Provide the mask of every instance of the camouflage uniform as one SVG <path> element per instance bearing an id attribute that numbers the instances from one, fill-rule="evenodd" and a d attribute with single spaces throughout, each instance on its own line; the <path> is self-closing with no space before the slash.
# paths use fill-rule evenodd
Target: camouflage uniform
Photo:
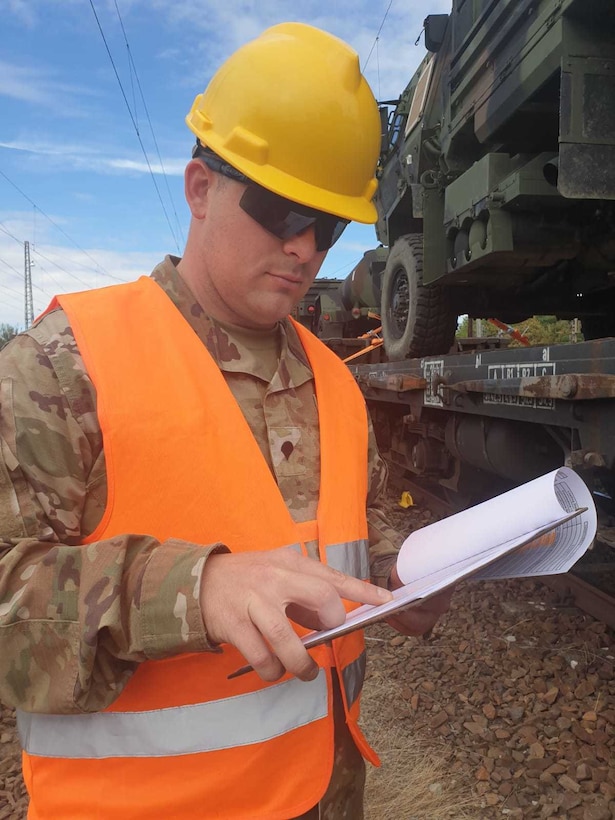
<path id="1" fill-rule="evenodd" d="M 75 713 L 101 710 L 115 700 L 140 661 L 195 651 L 218 651 L 208 641 L 198 602 L 191 595 L 208 554 L 227 549 L 221 544 L 198 546 L 174 538 L 161 544 L 149 535 L 129 534 L 79 547 L 81 540 L 96 529 L 105 508 L 107 487 L 102 437 L 96 413 L 96 396 L 63 311 L 57 308 L 4 348 L 0 360 L 0 622 L 5 673 L 0 679 L 0 697 L 6 704 L 35 712 Z M 220 325 L 207 316 L 176 272 L 177 259 L 166 257 L 151 276 L 163 288 L 218 363 L 249 424 L 295 521 L 315 518 L 319 485 L 319 434 L 312 372 L 291 323 L 285 320 L 271 333 Z M 364 766 L 342 720 L 337 722 L 334 776 L 328 792 L 310 817 L 359 819 Z M 387 478 L 370 426 L 368 519 L 373 581 L 384 585 L 400 539 L 386 524 L 375 503 Z M 187 604 L 180 619 L 174 610 L 180 596 Z"/>

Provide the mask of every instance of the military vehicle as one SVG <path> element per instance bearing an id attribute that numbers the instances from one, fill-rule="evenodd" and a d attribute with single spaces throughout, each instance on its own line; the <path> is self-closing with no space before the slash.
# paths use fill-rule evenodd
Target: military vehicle
<path id="1" fill-rule="evenodd" d="M 383 143 L 379 174 L 377 238 L 389 251 L 381 283 L 381 319 L 387 358 L 393 360 L 443 353 L 452 348 L 458 315 L 498 319 L 512 325 L 538 313 L 580 319 L 586 340 L 615 334 L 615 8 L 614 0 L 453 0 L 451 13 L 427 16 L 424 27 L 427 54 L 398 100 L 381 104 Z"/>
<path id="2" fill-rule="evenodd" d="M 317 278 L 293 313 L 293 317 L 320 338 L 343 359 L 370 344 L 368 335 L 381 328 L 379 309 L 381 297 L 381 281 L 388 253 L 384 247 L 367 251 L 359 262 L 344 279 Z"/>

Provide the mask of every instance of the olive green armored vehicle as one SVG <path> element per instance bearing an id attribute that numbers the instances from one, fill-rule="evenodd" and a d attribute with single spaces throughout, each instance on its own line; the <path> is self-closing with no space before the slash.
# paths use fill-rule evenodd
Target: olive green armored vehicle
<path id="1" fill-rule="evenodd" d="M 443 353 L 451 348 L 459 315 L 498 319 L 511 325 L 537 313 L 580 319 L 586 340 L 615 334 L 615 0 L 453 0 L 451 14 L 427 16 L 424 29 L 427 55 L 398 100 L 382 104 L 383 144 L 379 175 L 377 238 L 389 253 L 380 281 L 382 330 L 387 357 L 392 360 Z"/>

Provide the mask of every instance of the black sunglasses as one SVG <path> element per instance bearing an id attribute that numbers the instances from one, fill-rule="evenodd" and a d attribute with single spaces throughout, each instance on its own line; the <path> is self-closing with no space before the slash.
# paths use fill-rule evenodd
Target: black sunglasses
<path id="1" fill-rule="evenodd" d="M 313 226 L 315 235 L 316 250 L 321 252 L 330 249 L 339 238 L 350 221 L 294 202 L 257 184 L 221 158 L 198 143 L 193 151 L 193 157 L 199 157 L 214 171 L 248 186 L 240 199 L 240 207 L 263 228 L 281 240 L 286 240 Z"/>

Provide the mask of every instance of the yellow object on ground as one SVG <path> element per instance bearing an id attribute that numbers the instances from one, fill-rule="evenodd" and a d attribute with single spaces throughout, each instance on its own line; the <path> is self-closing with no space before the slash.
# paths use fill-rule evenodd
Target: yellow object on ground
<path id="1" fill-rule="evenodd" d="M 407 490 L 401 493 L 401 497 L 398 503 L 403 508 L 408 508 L 414 505 L 414 501 L 411 495 Z"/>

